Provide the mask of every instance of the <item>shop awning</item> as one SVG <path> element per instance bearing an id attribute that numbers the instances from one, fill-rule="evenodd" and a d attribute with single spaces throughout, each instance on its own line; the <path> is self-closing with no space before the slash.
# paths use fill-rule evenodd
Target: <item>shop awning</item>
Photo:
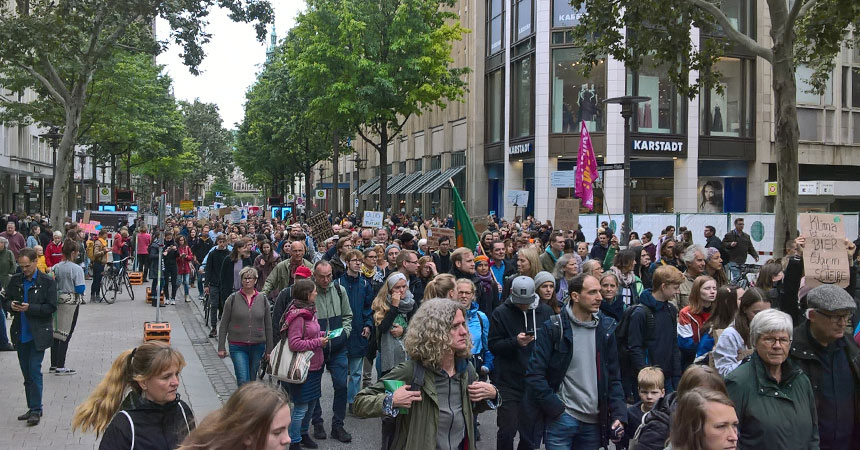
<path id="1" fill-rule="evenodd" d="M 378 183 L 379 182 L 379 178 L 378 176 L 369 180 L 357 189 L 356 194 L 358 195 L 362 195 L 374 185 L 374 183 Z"/>
<path id="2" fill-rule="evenodd" d="M 447 183 L 449 179 L 458 174 L 466 167 L 464 166 L 457 166 L 448 169 L 442 172 L 435 178 L 431 181 L 427 183 L 424 187 L 417 191 L 417 193 L 432 193 L 439 189 Z"/>
<path id="3" fill-rule="evenodd" d="M 439 175 L 440 171 L 439 169 L 434 169 L 425 173 L 420 177 L 416 179 L 410 184 L 406 188 L 401 189 L 400 194 L 408 194 L 417 193 L 419 189 L 425 185 Z"/>
<path id="4" fill-rule="evenodd" d="M 405 174 L 399 174 L 395 175 L 389 175 L 387 179 L 387 186 L 390 186 L 399 181 L 407 175 Z M 381 187 L 381 183 L 377 183 L 368 193 L 370 195 L 374 195 L 379 193 Z"/>
<path id="5" fill-rule="evenodd" d="M 410 184 L 416 179 L 422 176 L 423 172 L 418 171 L 418 172 L 409 173 L 403 178 L 395 184 L 389 187 L 388 192 L 390 194 L 399 194 L 402 189 L 406 187 Z"/>

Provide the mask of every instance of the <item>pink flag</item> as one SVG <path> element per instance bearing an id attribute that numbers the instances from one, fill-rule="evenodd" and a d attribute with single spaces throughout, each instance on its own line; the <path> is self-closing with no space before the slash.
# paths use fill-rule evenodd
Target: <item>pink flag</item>
<path id="1" fill-rule="evenodd" d="M 575 196 L 583 200 L 583 204 L 591 211 L 594 207 L 593 188 L 593 182 L 597 180 L 599 176 L 597 168 L 596 156 L 592 144 L 585 122 L 581 122 L 581 129 L 575 180 Z"/>

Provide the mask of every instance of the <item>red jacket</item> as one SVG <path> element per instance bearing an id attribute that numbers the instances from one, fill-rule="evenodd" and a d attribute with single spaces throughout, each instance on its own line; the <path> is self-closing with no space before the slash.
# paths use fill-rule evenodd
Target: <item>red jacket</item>
<path id="1" fill-rule="evenodd" d="M 194 257 L 190 247 L 186 245 L 187 246 L 181 247 L 177 247 L 177 254 L 176 259 L 178 271 L 176 272 L 179 274 L 190 274 L 192 269 L 190 264 Z"/>
<path id="2" fill-rule="evenodd" d="M 62 246 L 62 242 L 59 244 L 57 244 L 52 240 L 44 251 L 46 266 L 49 268 L 63 260 Z"/>

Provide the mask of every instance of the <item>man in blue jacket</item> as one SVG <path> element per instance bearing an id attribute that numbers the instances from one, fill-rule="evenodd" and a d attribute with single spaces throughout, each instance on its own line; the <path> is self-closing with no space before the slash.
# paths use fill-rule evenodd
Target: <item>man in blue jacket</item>
<path id="1" fill-rule="evenodd" d="M 363 276 L 360 272 L 363 256 L 362 252 L 358 250 L 350 250 L 343 255 L 346 263 L 346 272 L 338 279 L 338 283 L 345 288 L 353 314 L 352 319 L 352 331 L 347 342 L 348 360 L 348 373 L 347 400 L 350 413 L 352 409 L 352 404 L 355 396 L 361 388 L 362 369 L 372 325 L 372 311 L 373 291 L 370 281 Z"/>
<path id="2" fill-rule="evenodd" d="M 545 429 L 547 450 L 574 448 L 572 443 L 577 442 L 577 448 L 595 448 L 606 447 L 609 441 L 618 442 L 624 433 L 622 420 L 626 420 L 626 409 L 621 381 L 615 335 L 616 322 L 599 311 L 601 300 L 599 279 L 583 273 L 570 282 L 570 300 L 567 307 L 544 323 L 545 332 L 537 337 L 536 344 L 527 369 L 526 380 L 527 416 L 535 421 L 533 436 L 537 437 Z M 528 409 L 539 408 L 536 414 L 528 414 Z"/>

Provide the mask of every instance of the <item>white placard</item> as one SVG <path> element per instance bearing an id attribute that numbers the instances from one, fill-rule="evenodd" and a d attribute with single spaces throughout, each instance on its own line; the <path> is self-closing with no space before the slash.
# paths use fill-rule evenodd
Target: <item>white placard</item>
<path id="1" fill-rule="evenodd" d="M 507 193 L 507 205 L 511 206 L 524 207 L 528 206 L 529 191 L 513 190 L 509 190 Z"/>
<path id="2" fill-rule="evenodd" d="M 551 187 L 560 188 L 574 188 L 575 184 L 576 170 L 568 170 L 566 171 L 555 171 L 551 172 Z"/>
<path id="3" fill-rule="evenodd" d="M 296 198 L 296 195 L 294 194 L 287 194 L 285 198 L 287 204 L 291 204 L 295 202 Z"/>
<path id="4" fill-rule="evenodd" d="M 231 210 L 230 215 L 231 223 L 240 223 L 242 219 L 242 211 L 240 210 Z"/>
<path id="5" fill-rule="evenodd" d="M 326 199 L 326 191 L 323 189 L 317 189 L 319 190 L 315 190 L 315 199 L 320 200 Z"/>
<path id="6" fill-rule="evenodd" d="M 379 211 L 365 211 L 362 223 L 363 227 L 381 228 L 383 223 L 383 212 Z"/>
<path id="7" fill-rule="evenodd" d="M 208 207 L 199 207 L 197 213 L 197 218 L 200 219 L 207 219 L 207 221 L 210 217 L 210 211 Z"/>

